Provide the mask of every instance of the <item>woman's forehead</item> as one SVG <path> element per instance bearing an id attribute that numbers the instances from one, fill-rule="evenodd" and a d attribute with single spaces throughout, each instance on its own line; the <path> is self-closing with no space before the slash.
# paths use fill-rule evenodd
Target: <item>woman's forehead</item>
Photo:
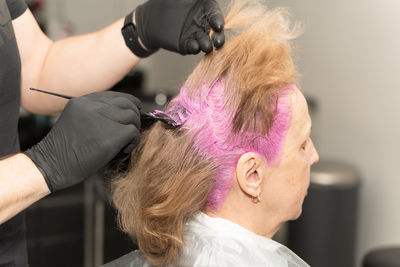
<path id="1" fill-rule="evenodd" d="M 298 138 L 302 138 L 309 133 L 311 126 L 311 119 L 309 115 L 307 103 L 305 98 L 301 91 L 297 89 L 292 91 L 289 96 L 291 99 L 292 119 L 288 134 Z"/>

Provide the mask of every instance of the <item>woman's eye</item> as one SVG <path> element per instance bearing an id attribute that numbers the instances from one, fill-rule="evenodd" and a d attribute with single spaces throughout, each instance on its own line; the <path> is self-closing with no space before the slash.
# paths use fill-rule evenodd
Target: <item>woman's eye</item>
<path id="1" fill-rule="evenodd" d="M 301 149 L 304 150 L 306 149 L 307 141 L 306 141 L 301 145 Z"/>

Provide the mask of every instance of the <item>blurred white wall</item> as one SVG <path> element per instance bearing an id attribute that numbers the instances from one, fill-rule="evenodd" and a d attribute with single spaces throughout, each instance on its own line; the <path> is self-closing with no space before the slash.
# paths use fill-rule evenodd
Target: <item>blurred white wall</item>
<path id="1" fill-rule="evenodd" d="M 304 22 L 305 33 L 298 40 L 300 64 L 299 69 L 302 74 L 301 83 L 305 92 L 318 100 L 319 109 L 313 127 L 314 135 L 321 158 L 334 158 L 346 160 L 360 169 L 363 181 L 361 192 L 361 207 L 359 219 L 358 246 L 358 262 L 369 249 L 382 245 L 400 244 L 400 71 L 400 1 L 396 0 L 381 1 L 377 0 L 338 0 L 334 1 L 322 0 L 317 1 L 311 0 L 283 0 L 269 2 L 273 5 L 283 5 L 289 7 L 296 18 Z"/>
<path id="2" fill-rule="evenodd" d="M 358 167 L 362 174 L 363 184 L 361 192 L 361 209 L 359 219 L 358 246 L 358 262 L 369 249 L 382 245 L 400 244 L 400 121 L 400 70 L 400 1 L 396 0 L 379 1 L 375 0 L 338 0 L 334 1 L 322 0 L 287 0 L 273 1 L 269 0 L 271 6 L 281 5 L 290 7 L 295 17 L 304 23 L 305 33 L 297 40 L 299 64 L 299 69 L 302 74 L 301 83 L 306 94 L 315 97 L 319 106 L 318 113 L 314 118 L 313 135 L 322 158 L 335 158 L 348 161 Z M 126 0 L 48 0 L 49 33 L 54 38 L 58 38 L 60 31 L 60 24 L 67 19 L 75 25 L 75 33 L 81 33 L 98 29 L 123 16 L 142 1 Z M 182 57 L 166 52 L 158 52 L 158 54 L 143 61 L 139 66 L 149 71 L 147 87 L 153 89 L 177 90 L 200 57 Z"/>

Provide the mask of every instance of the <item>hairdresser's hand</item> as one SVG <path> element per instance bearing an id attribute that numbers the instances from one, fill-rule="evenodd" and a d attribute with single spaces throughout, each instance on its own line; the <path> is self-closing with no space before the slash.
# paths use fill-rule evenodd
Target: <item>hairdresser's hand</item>
<path id="1" fill-rule="evenodd" d="M 211 52 L 213 47 L 220 48 L 224 43 L 225 39 L 223 31 L 224 23 L 224 19 L 218 4 L 215 0 L 150 0 L 136 8 L 135 22 L 140 39 L 146 48 L 150 50 L 155 50 L 162 48 L 182 54 L 196 54 L 202 51 L 206 53 Z M 208 34 L 211 28 L 214 32 L 211 41 Z"/>
<path id="2" fill-rule="evenodd" d="M 140 135 L 140 114 L 141 102 L 132 95 L 114 92 L 103 92 L 88 95 L 70 100 L 59 119 L 46 137 L 39 143 L 24 153 L 30 157 L 42 173 L 51 192 L 60 190 L 78 183 L 103 167 L 123 149 L 127 154 L 139 143 Z"/>

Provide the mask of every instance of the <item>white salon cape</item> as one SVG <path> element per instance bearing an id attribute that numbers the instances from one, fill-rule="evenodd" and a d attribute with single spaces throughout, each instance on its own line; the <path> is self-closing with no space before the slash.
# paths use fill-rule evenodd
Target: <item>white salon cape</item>
<path id="1" fill-rule="evenodd" d="M 203 213 L 198 213 L 193 220 L 187 223 L 184 230 L 184 247 L 181 255 L 176 263 L 168 265 L 168 267 L 208 267 L 268 267 L 299 267 L 310 266 L 288 248 L 270 239 L 257 235 L 230 221 L 220 218 L 210 217 Z M 105 267 L 153 267 L 139 251 L 134 251 L 112 262 L 105 265 Z"/>

